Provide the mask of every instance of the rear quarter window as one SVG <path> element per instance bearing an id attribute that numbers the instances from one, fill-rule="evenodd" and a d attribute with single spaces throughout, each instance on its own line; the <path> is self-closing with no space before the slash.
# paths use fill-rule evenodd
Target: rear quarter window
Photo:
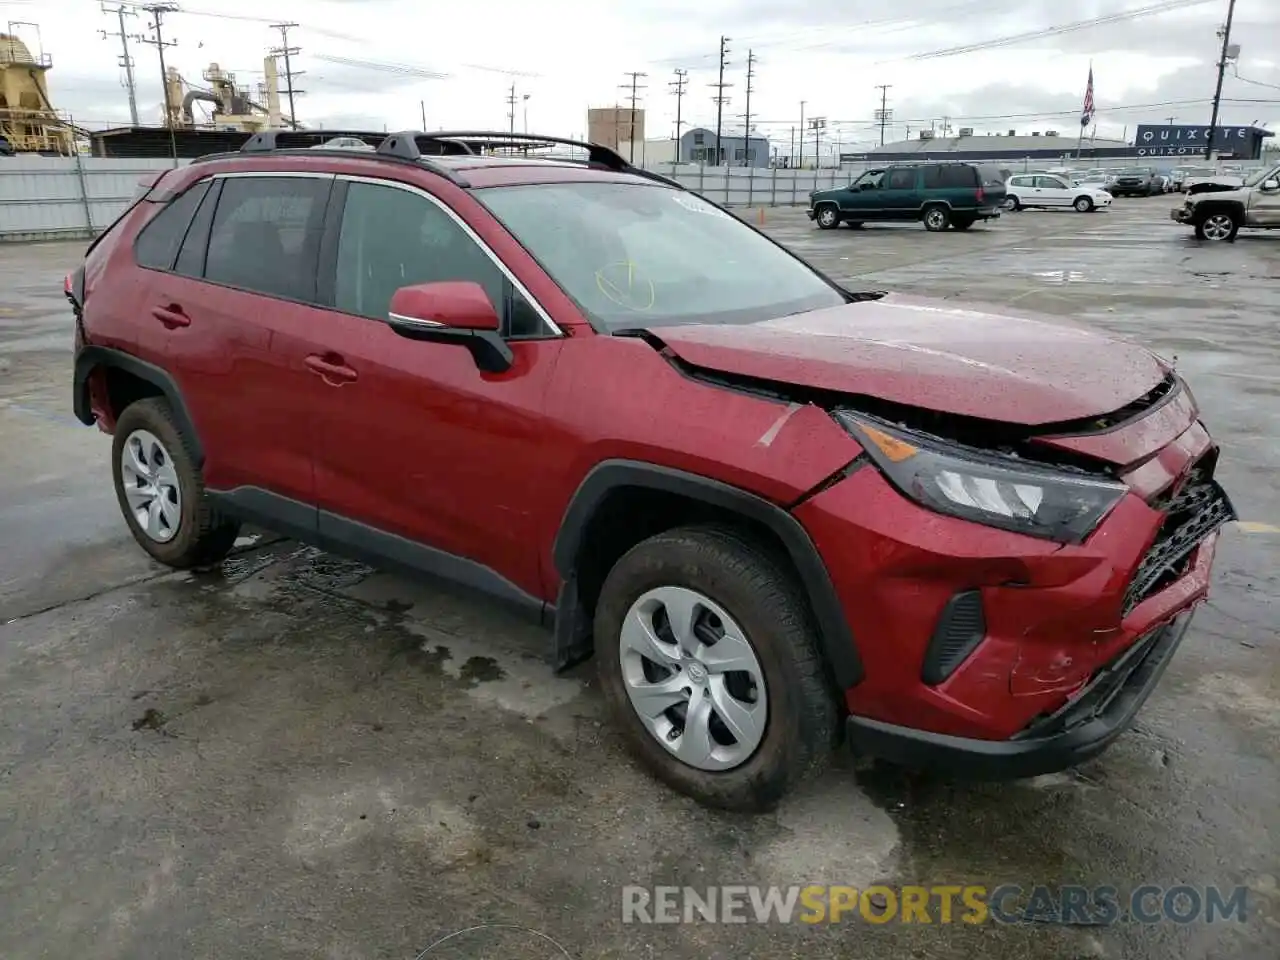
<path id="1" fill-rule="evenodd" d="M 951 188 L 975 188 L 980 184 L 978 174 L 974 168 L 962 165 L 950 165 L 942 168 L 941 186 Z"/>
<path id="2" fill-rule="evenodd" d="M 172 269 L 182 243 L 192 219 L 209 186 L 209 181 L 204 179 L 172 200 L 142 228 L 135 245 L 135 258 L 139 266 L 166 271 Z"/>

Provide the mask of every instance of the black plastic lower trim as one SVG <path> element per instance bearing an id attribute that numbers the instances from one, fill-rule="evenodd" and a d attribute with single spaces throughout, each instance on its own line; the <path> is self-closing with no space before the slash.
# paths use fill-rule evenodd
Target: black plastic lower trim
<path id="1" fill-rule="evenodd" d="M 1105 750 L 1129 725 L 1156 686 L 1188 628 L 1192 615 L 1189 611 L 1134 644 L 1122 657 L 1099 673 L 1089 685 L 1060 710 L 1007 741 L 990 741 L 939 734 L 853 715 L 846 719 L 847 740 L 854 752 L 879 757 L 904 766 L 933 770 L 960 777 L 984 780 L 1016 779 L 1060 771 L 1093 757 Z"/>
<path id="2" fill-rule="evenodd" d="M 84 345 L 75 354 L 73 381 L 73 410 L 77 420 L 86 425 L 92 425 L 96 422 L 91 407 L 89 391 L 89 377 L 97 367 L 111 367 L 120 369 L 152 384 L 162 392 L 185 437 L 189 442 L 197 466 L 203 465 L 204 456 L 203 448 L 191 417 L 175 380 L 161 368 L 116 349 L 93 345 Z"/>
<path id="3" fill-rule="evenodd" d="M 374 527 L 256 487 L 241 487 L 226 491 L 208 491 L 220 511 L 298 540 L 371 565 L 415 576 L 424 574 L 442 579 L 501 602 L 515 612 L 540 624 L 545 623 L 555 609 L 481 563 L 440 550 Z"/>
<path id="4" fill-rule="evenodd" d="M 780 539 L 796 569 L 817 622 L 819 637 L 828 664 L 839 688 L 844 691 L 858 684 L 863 676 L 863 668 L 851 630 L 825 564 L 804 527 L 790 513 L 759 496 L 715 480 L 671 468 L 630 460 L 608 460 L 597 465 L 588 473 L 569 502 L 554 547 L 554 559 L 559 574 L 566 582 L 574 579 L 584 535 L 593 514 L 611 491 L 628 487 L 661 490 L 735 512 L 766 526 Z"/>

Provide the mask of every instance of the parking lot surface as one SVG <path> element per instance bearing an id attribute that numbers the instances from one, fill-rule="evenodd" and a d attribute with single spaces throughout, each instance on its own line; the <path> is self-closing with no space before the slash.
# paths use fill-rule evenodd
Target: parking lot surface
<path id="1" fill-rule="evenodd" d="M 247 537 L 220 573 L 178 574 L 154 566 L 128 536 L 110 484 L 109 438 L 74 421 L 70 408 L 71 321 L 60 288 L 84 244 L 0 246 L 0 958 L 413 958 L 446 935 L 480 923 L 527 925 L 557 940 L 571 957 L 1079 958 L 1258 960 L 1280 956 L 1280 561 L 1280 234 L 1242 235 L 1235 245 L 1202 246 L 1166 218 L 1171 199 L 1120 201 L 1103 214 L 1019 213 L 963 233 L 927 234 L 917 225 L 817 232 L 797 209 L 742 213 L 849 287 L 916 291 L 959 305 L 983 300 L 1085 321 L 1175 356 L 1224 452 L 1219 474 L 1243 519 L 1224 531 L 1212 596 L 1136 725 L 1101 758 L 1068 773 L 997 786 L 955 783 L 847 758 L 768 817 L 710 813 L 652 781 L 630 764 L 605 721 L 590 664 L 558 677 L 547 666 L 548 637 L 470 599 L 263 536 Z M 1144 926 L 994 925 L 623 924 L 623 885 L 829 884 L 1173 885 L 1249 888 L 1245 921 Z M 427 957 L 497 957 L 503 929 L 442 942 Z M 543 940 L 505 940 L 501 956 L 561 956 Z"/>

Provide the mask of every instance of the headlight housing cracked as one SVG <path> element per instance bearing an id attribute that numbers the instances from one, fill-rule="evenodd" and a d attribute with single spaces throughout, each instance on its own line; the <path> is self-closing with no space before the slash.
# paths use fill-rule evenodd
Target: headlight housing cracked
<path id="1" fill-rule="evenodd" d="M 993 527 L 1064 543 L 1079 543 L 1085 540 L 1128 491 L 1126 484 L 993 456 L 957 447 L 852 411 L 836 411 L 833 416 L 857 439 L 882 473 L 901 493 L 930 510 Z"/>

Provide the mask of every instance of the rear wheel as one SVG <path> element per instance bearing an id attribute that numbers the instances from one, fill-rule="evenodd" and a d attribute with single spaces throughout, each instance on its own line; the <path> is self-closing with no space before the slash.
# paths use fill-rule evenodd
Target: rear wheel
<path id="1" fill-rule="evenodd" d="M 155 559 L 174 568 L 187 568 L 211 565 L 220 562 L 232 548 L 239 533 L 239 523 L 221 516 L 211 505 L 189 445 L 164 399 L 148 398 L 129 405 L 118 418 L 113 438 L 113 475 L 118 501 L 134 539 Z"/>
<path id="2" fill-rule="evenodd" d="M 932 205 L 925 208 L 922 217 L 925 228 L 932 232 L 938 232 L 945 231 L 950 224 L 950 216 L 948 211 L 945 207 L 938 205 Z"/>
<path id="3" fill-rule="evenodd" d="M 954 229 L 962 231 L 967 230 L 974 225 L 977 219 L 968 217 L 961 217 L 957 216 L 952 219 L 951 224 Z"/>
<path id="4" fill-rule="evenodd" d="M 1082 194 L 1074 202 L 1073 207 L 1079 212 L 1083 213 L 1092 211 L 1094 208 L 1094 204 L 1091 198 Z"/>
<path id="5" fill-rule="evenodd" d="M 815 220 L 819 228 L 827 230 L 834 229 L 839 226 L 840 221 L 838 209 L 835 204 L 829 203 L 824 203 L 817 207 L 815 213 Z"/>
<path id="6" fill-rule="evenodd" d="M 1022 206 L 1018 197 L 1011 195 L 1005 198 L 1005 200 L 1003 205 L 1006 210 L 1016 212 L 1022 209 Z"/>
<path id="7" fill-rule="evenodd" d="M 1196 223 L 1195 230 L 1197 238 L 1204 241 L 1219 242 L 1231 242 L 1235 240 L 1239 227 L 1239 220 L 1232 212 L 1224 210 L 1206 212 Z"/>
<path id="8" fill-rule="evenodd" d="M 598 666 L 605 699 L 629 747 L 656 776 L 678 790 L 710 806 L 744 810 L 767 810 L 801 779 L 819 769 L 830 756 L 838 731 L 838 707 L 818 650 L 807 604 L 793 575 L 770 552 L 739 532 L 723 527 L 686 527 L 657 535 L 628 550 L 608 574 L 598 602 L 594 621 Z"/>
<path id="9" fill-rule="evenodd" d="M 852 229 L 862 229 L 864 225 L 863 221 L 847 221 L 847 225 Z"/>

